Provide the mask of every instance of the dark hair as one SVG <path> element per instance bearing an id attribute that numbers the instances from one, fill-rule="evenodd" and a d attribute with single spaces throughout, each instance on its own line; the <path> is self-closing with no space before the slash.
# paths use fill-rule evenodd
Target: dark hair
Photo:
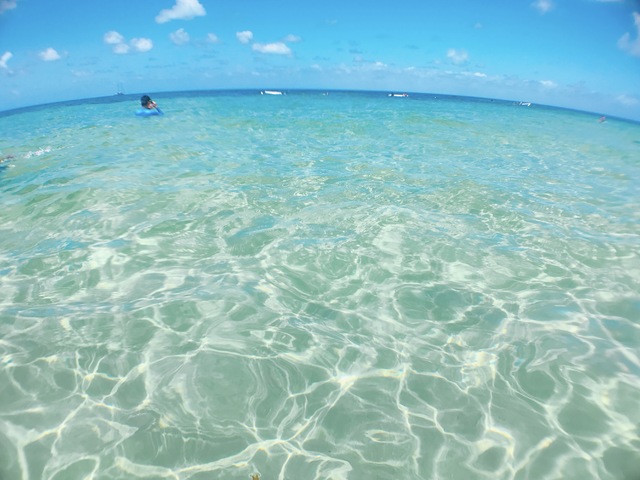
<path id="1" fill-rule="evenodd" d="M 146 106 L 151 100 L 151 98 L 147 95 L 143 95 L 145 96 L 142 96 L 140 101 L 142 106 Z"/>

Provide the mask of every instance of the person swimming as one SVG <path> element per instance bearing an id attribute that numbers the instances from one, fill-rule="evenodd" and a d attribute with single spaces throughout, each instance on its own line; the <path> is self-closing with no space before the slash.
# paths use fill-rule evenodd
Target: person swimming
<path id="1" fill-rule="evenodd" d="M 143 95 L 141 98 L 141 108 L 136 111 L 136 116 L 144 116 L 163 115 L 163 112 L 159 108 L 155 102 L 147 95 Z"/>

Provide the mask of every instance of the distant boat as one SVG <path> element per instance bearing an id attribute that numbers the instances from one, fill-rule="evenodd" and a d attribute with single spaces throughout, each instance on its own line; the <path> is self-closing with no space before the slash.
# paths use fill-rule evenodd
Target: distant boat
<path id="1" fill-rule="evenodd" d="M 122 83 L 118 83 L 117 88 L 117 90 L 115 94 L 116 96 L 120 95 L 124 95 L 123 86 L 123 84 Z"/>
<path id="2" fill-rule="evenodd" d="M 270 90 L 263 90 L 265 91 L 261 91 L 261 95 L 284 95 L 284 93 L 280 91 Z"/>
<path id="3" fill-rule="evenodd" d="M 391 93 L 387 96 L 394 97 L 407 97 L 410 96 L 406 93 Z"/>
<path id="4" fill-rule="evenodd" d="M 531 102 L 520 102 L 519 105 L 522 106 L 527 106 L 527 107 L 531 106 Z"/>

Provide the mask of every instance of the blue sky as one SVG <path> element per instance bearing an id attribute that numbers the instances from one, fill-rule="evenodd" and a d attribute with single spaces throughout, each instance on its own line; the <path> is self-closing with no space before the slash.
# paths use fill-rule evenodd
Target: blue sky
<path id="1" fill-rule="evenodd" d="M 640 120 L 640 2 L 636 0 L 438 0 L 379 1 L 225 0 L 0 0 L 0 110 L 64 100 L 113 95 L 120 84 L 126 93 L 229 88 L 283 89 L 306 88 L 402 91 L 467 95 L 547 104 Z"/>

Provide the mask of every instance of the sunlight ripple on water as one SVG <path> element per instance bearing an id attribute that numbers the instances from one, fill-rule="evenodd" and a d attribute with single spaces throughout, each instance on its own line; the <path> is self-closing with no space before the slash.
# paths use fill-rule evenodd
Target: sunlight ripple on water
<path id="1" fill-rule="evenodd" d="M 630 479 L 640 471 L 640 256 L 640 125 L 581 113 L 495 102 L 416 95 L 393 99 L 383 93 L 295 92 L 273 98 L 249 91 L 157 97 L 165 117 L 134 118 L 135 100 L 54 105 L 0 116 L 0 153 L 7 156 L 0 178 L 0 479 L 240 479 L 259 472 L 262 479 Z"/>

